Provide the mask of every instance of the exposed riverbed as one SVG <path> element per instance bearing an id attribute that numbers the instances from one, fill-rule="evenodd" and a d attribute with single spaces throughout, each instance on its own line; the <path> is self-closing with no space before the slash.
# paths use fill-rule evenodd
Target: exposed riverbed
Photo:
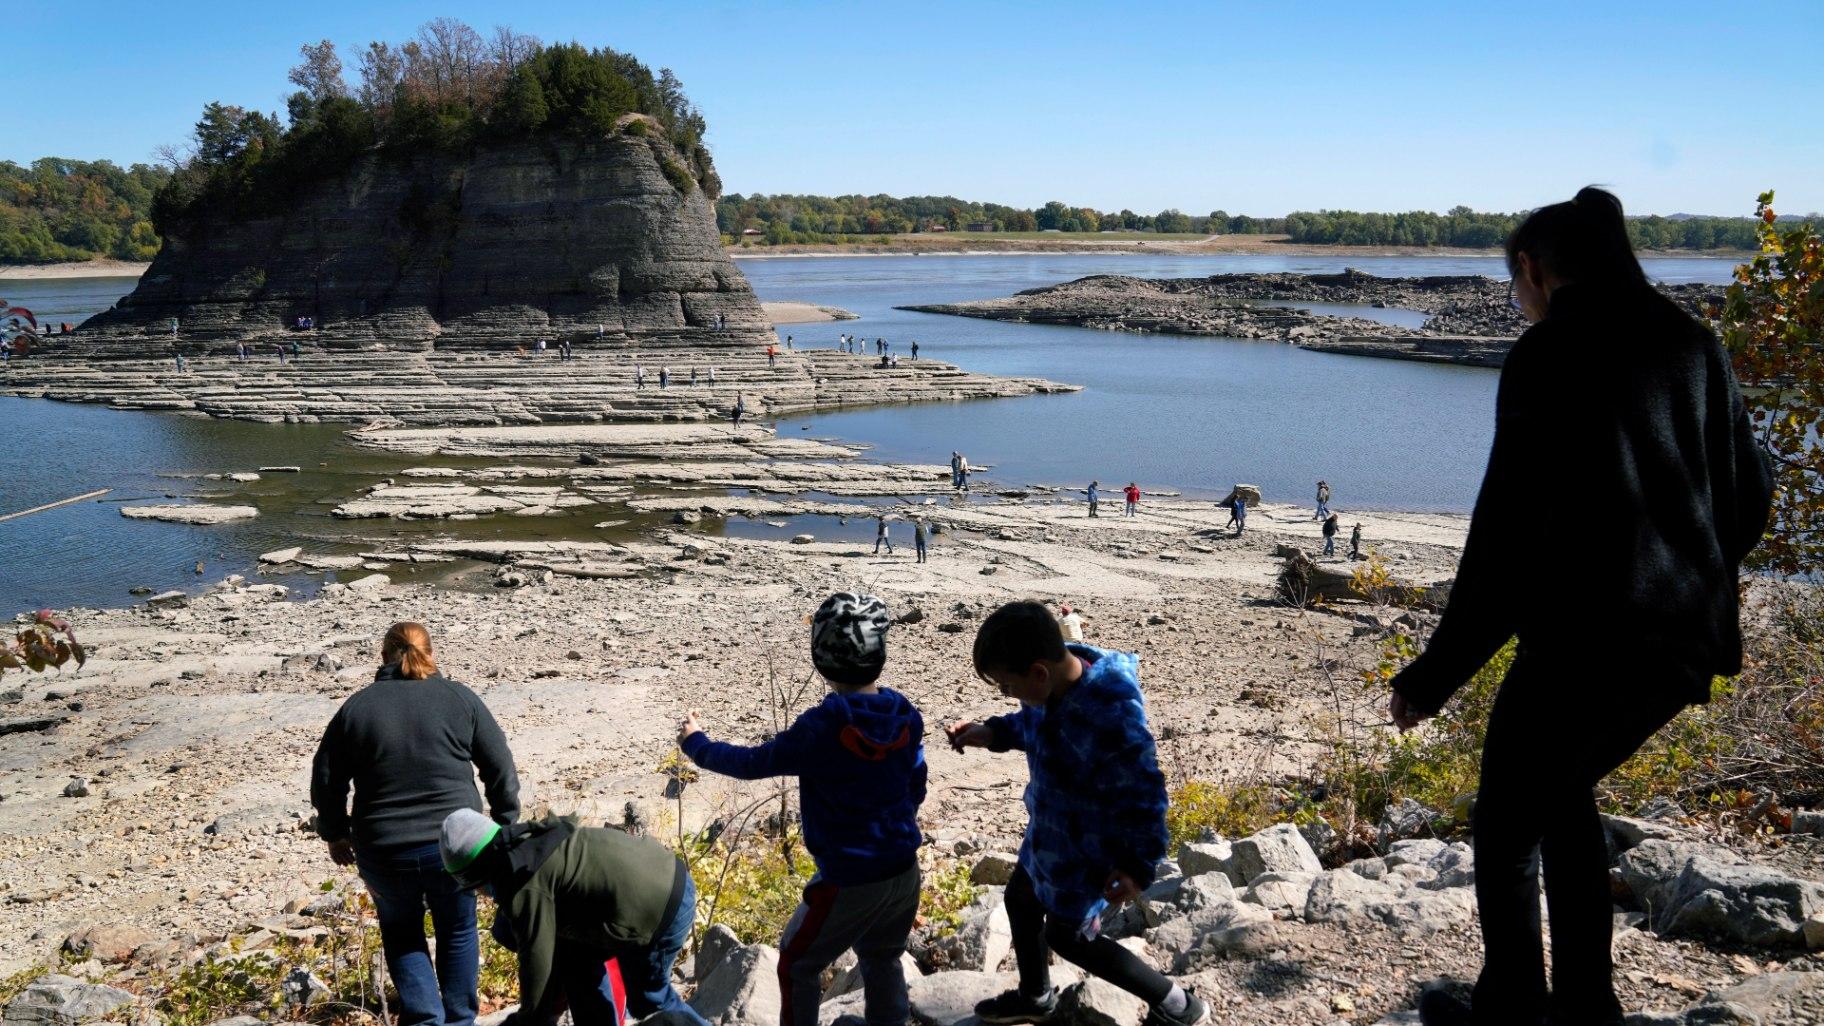
<path id="1" fill-rule="evenodd" d="M 1045 377 L 1086 386 L 1080 394 L 878 408 L 788 418 L 779 425 L 782 438 L 830 437 L 868 446 L 871 459 L 941 465 L 953 448 L 994 469 L 983 484 L 1082 486 L 1095 477 L 1108 489 L 1135 479 L 1146 490 L 1219 498 L 1237 480 L 1260 484 L 1270 501 L 1303 501 L 1317 477 L 1326 478 L 1349 508 L 1464 511 L 1472 500 L 1490 434 L 1495 373 L 1481 369 L 1414 365 L 1305 352 L 1277 343 L 1129 336 L 1067 327 L 979 322 L 894 310 L 894 305 L 984 299 L 1097 273 L 1174 277 L 1245 271 L 1331 272 L 1350 264 L 1383 275 L 1502 273 L 1494 258 L 1045 256 L 815 258 L 744 261 L 741 267 L 762 299 L 790 299 L 851 309 L 861 320 L 783 327 L 799 347 L 830 348 L 840 332 L 891 339 L 903 363 L 915 338 L 923 355 L 991 374 Z M 199 559 L 209 579 L 254 570 L 260 552 L 318 539 L 333 552 L 357 552 L 394 533 L 517 538 L 617 538 L 647 521 L 614 503 L 535 518 L 495 517 L 460 524 L 432 521 L 336 521 L 328 511 L 378 480 L 419 464 L 464 466 L 462 457 L 408 457 L 354 448 L 339 425 L 255 425 L 0 397 L 0 514 L 103 487 L 116 489 L 107 499 L 207 495 L 261 507 L 259 519 L 207 528 L 125 520 L 111 502 L 83 504 L 0 524 L 0 609 L 127 602 L 126 588 L 194 586 Z M 79 321 L 130 290 L 131 279 L 0 281 L 0 293 L 52 322 Z M 1731 262 L 1694 258 L 1646 262 L 1650 275 L 1671 282 L 1726 280 Z M 252 471 L 270 465 L 298 465 L 300 473 L 264 474 L 258 483 L 210 481 L 194 475 Z M 323 576 L 278 577 L 307 590 Z M 448 573 L 447 566 L 405 571 L 407 576 Z"/>

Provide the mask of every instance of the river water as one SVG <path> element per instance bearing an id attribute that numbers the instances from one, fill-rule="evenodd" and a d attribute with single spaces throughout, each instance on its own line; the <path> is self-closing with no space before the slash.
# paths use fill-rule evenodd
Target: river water
<path id="1" fill-rule="evenodd" d="M 1259 484 L 1269 501 L 1305 501 L 1320 476 L 1331 483 L 1337 509 L 1468 510 L 1491 439 L 1495 371 L 1306 352 L 1280 343 L 1144 335 L 974 320 L 895 310 L 894 306 L 989 298 L 1098 273 L 1175 277 L 1244 271 L 1334 272 L 1350 266 L 1379 275 L 1504 274 L 1500 259 L 1471 257 L 1022 255 L 747 259 L 739 264 L 762 299 L 804 300 L 860 313 L 861 321 L 783 327 L 800 348 L 832 347 L 839 332 L 891 339 L 902 358 L 915 338 L 923 354 L 986 373 L 1039 376 L 1086 386 L 1073 395 L 883 408 L 791 418 L 779 431 L 861 442 L 879 459 L 943 464 L 953 449 L 996 469 L 986 477 L 997 484 L 1124 485 L 1218 497 L 1237 481 Z M 259 425 L 0 397 L 0 515 L 106 486 L 107 499 L 0 523 L 0 616 L 27 607 L 123 604 L 129 587 L 181 588 L 256 569 L 258 553 L 292 544 L 327 552 L 385 548 L 389 534 L 448 534 L 457 524 L 336 521 L 326 511 L 371 481 L 409 466 L 460 461 L 377 455 L 348 445 L 341 425 Z M 131 290 L 132 279 L 0 280 L 0 298 L 34 309 L 42 322 L 81 321 Z M 168 496 L 245 498 L 263 509 L 257 520 L 203 529 L 120 518 L 117 500 Z M 489 518 L 459 527 L 467 537 L 602 537 L 594 522 L 633 517 L 596 507 L 562 519 Z M 1690 258 L 1645 261 L 1650 275 L 1671 282 L 1726 282 L 1731 261 Z M 248 486 L 202 480 L 197 475 L 255 469 L 263 465 L 298 465 L 299 474 L 271 474 Z M 1410 311 L 1323 309 L 1410 324 Z M 276 578 L 307 592 L 323 578 Z"/>

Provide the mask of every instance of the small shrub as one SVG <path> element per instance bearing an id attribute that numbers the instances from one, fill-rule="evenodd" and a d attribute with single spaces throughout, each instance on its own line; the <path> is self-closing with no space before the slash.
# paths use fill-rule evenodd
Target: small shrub
<path id="1" fill-rule="evenodd" d="M 795 830 L 780 838 L 769 839 L 738 832 L 733 838 L 715 837 L 706 832 L 685 836 L 680 854 L 685 858 L 698 892 L 698 924 L 699 932 L 718 922 L 729 927 L 743 943 L 774 942 L 802 898 L 802 889 L 816 870 L 813 862 L 804 850 Z"/>
<path id="2" fill-rule="evenodd" d="M 697 183 L 688 170 L 683 164 L 671 157 L 662 158 L 661 164 L 663 172 L 668 180 L 677 191 L 682 194 L 687 194 L 695 188 Z"/>
<path id="3" fill-rule="evenodd" d="M 645 120 L 638 118 L 628 118 L 622 128 L 622 133 L 629 136 L 645 138 L 649 136 L 651 131 L 649 124 Z"/>
<path id="4" fill-rule="evenodd" d="M 936 936 L 946 936 L 955 932 L 961 925 L 963 911 L 971 905 L 982 890 L 981 886 L 971 883 L 970 866 L 960 862 L 950 862 L 937 867 L 925 874 L 921 891 L 918 920 L 921 925 L 932 930 Z"/>
<path id="5" fill-rule="evenodd" d="M 1208 834 L 1236 837 L 1252 833 L 1281 819 L 1281 805 L 1276 796 L 1276 789 L 1261 783 L 1228 786 L 1208 781 L 1192 780 L 1170 790 L 1166 818 L 1171 848 L 1174 854 L 1185 844 Z"/>

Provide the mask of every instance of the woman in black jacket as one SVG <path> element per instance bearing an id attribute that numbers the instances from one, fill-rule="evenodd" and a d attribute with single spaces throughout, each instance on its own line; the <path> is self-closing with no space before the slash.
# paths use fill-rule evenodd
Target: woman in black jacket
<path id="1" fill-rule="evenodd" d="M 327 726 L 314 760 L 311 797 L 318 814 L 318 829 L 337 865 L 356 865 L 375 905 L 388 967 L 402 1001 L 399 1026 L 470 1026 L 477 1013 L 478 945 L 475 898 L 444 871 L 438 847 L 442 820 L 456 809 L 481 810 L 474 772 L 479 769 L 493 819 L 510 824 L 518 814 L 517 777 L 505 737 L 487 708 L 472 691 L 438 673 L 427 631 L 419 624 L 401 621 L 387 631 L 374 683 L 349 698 Z M 438 941 L 434 971 L 422 926 L 428 908 Z M 347 809 L 350 784 L 354 787 L 353 814 Z"/>
<path id="2" fill-rule="evenodd" d="M 1513 636 L 1520 647 L 1490 713 L 1473 822 L 1478 903 L 1486 960 L 1469 1006 L 1440 991 L 1425 995 L 1420 1008 L 1425 1024 L 1619 1024 L 1623 1015 L 1612 986 L 1611 913 L 1605 841 L 1592 789 L 1688 704 L 1707 702 L 1712 676 L 1741 670 L 1737 569 L 1767 528 L 1772 486 L 1727 359 L 1712 331 L 1654 290 L 1632 253 L 1619 200 L 1604 190 L 1585 187 L 1573 200 L 1540 208 L 1516 229 L 1506 247 L 1516 303 L 1533 324 L 1510 350 L 1498 387 L 1494 442 L 1448 606 L 1425 651 L 1395 678 L 1389 713 L 1403 730 L 1432 715 Z M 1548 996 L 1538 899 L 1541 864 L 1552 926 L 1553 980 Z M 1535 516 L 1537 506 L 1574 498 L 1589 519 Z M 1588 614 L 1566 619 L 1565 602 Z"/>

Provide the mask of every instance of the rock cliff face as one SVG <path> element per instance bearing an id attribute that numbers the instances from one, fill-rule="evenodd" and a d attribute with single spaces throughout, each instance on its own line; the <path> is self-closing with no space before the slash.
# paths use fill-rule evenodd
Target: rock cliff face
<path id="1" fill-rule="evenodd" d="M 171 318 L 180 322 L 175 345 L 190 356 L 247 342 L 286 340 L 299 317 L 315 318 L 308 341 L 329 348 L 510 348 L 544 338 L 595 337 L 599 324 L 610 340 L 695 345 L 752 343 L 769 327 L 751 289 L 721 248 L 710 201 L 660 133 L 634 130 L 589 142 L 548 140 L 489 145 L 463 155 L 431 154 L 405 159 L 366 156 L 345 173 L 306 188 L 277 215 L 251 219 L 211 218 L 174 230 L 134 292 L 85 324 L 65 349 L 91 356 L 145 356 L 172 352 Z"/>

